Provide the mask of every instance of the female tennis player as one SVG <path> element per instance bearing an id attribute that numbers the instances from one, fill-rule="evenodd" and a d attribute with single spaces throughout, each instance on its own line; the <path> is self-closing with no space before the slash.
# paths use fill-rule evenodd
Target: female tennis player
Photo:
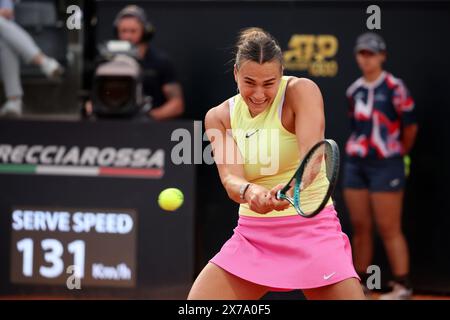
<path id="1" fill-rule="evenodd" d="M 243 30 L 239 38 L 235 60 L 234 76 L 240 93 L 208 111 L 205 120 L 206 130 L 213 147 L 214 157 L 222 183 L 231 199 L 240 204 L 238 225 L 233 235 L 203 269 L 192 286 L 188 299 L 259 299 L 269 291 L 288 291 L 301 288 L 308 299 L 364 299 L 358 276 L 353 266 L 349 239 L 341 230 L 340 223 L 331 201 L 319 214 L 312 218 L 301 217 L 286 200 L 277 200 L 276 194 L 294 174 L 301 160 L 313 145 L 324 138 L 324 120 L 323 101 L 319 88 L 308 79 L 283 76 L 283 59 L 281 50 L 275 39 L 267 32 L 258 28 Z M 315 202 L 314 193 L 303 193 L 303 201 Z"/>
<path id="2" fill-rule="evenodd" d="M 355 49 L 356 59 L 363 76 L 355 81 L 347 90 L 347 96 L 349 100 L 352 132 L 346 146 L 347 159 L 344 169 L 344 197 L 349 210 L 354 230 L 352 242 L 356 269 L 365 284 L 366 270 L 372 261 L 373 249 L 373 219 L 376 224 L 387 254 L 394 278 L 391 292 L 381 296 L 380 299 L 407 299 L 411 297 L 412 291 L 409 279 L 409 259 L 407 243 L 401 228 L 403 190 L 405 183 L 405 171 L 403 157 L 409 153 L 414 143 L 417 132 L 417 127 L 414 109 L 414 102 L 402 81 L 382 69 L 386 56 L 386 45 L 383 39 L 377 34 L 369 32 L 358 37 Z"/>

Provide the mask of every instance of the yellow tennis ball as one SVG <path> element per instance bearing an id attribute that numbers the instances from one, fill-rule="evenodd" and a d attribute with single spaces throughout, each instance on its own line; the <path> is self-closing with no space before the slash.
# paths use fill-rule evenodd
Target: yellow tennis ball
<path id="1" fill-rule="evenodd" d="M 169 211 L 174 211 L 180 207 L 183 204 L 184 198 L 182 191 L 176 188 L 167 188 L 160 193 L 158 199 L 158 203 L 160 207 L 164 210 Z"/>

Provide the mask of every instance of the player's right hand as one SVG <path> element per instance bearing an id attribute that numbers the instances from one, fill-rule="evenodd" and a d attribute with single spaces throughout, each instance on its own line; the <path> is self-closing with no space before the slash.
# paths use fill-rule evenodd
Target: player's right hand
<path id="1" fill-rule="evenodd" d="M 269 190 L 261 186 L 255 184 L 251 184 L 245 194 L 245 198 L 251 210 L 256 212 L 260 214 L 265 214 L 275 209 L 274 208 Z"/>

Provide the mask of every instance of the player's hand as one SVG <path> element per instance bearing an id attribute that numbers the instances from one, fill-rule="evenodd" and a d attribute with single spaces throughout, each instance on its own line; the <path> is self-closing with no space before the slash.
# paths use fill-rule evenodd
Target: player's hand
<path id="1" fill-rule="evenodd" d="M 290 204 L 289 203 L 287 200 L 280 200 L 276 197 L 279 190 L 281 190 L 284 186 L 284 184 L 279 184 L 271 189 L 269 192 L 270 196 L 270 200 L 272 203 L 274 210 L 280 211 L 284 210 L 288 208 Z"/>
<path id="2" fill-rule="evenodd" d="M 251 210 L 252 210 L 260 214 L 265 214 L 275 209 L 272 202 L 270 199 L 270 195 L 269 190 L 261 186 L 255 184 L 251 184 L 247 190 L 245 194 L 245 198 Z"/>

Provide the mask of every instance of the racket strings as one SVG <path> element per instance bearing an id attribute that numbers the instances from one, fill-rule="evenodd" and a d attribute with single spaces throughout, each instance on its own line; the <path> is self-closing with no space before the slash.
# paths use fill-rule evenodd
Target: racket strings
<path id="1" fill-rule="evenodd" d="M 301 187 L 302 185 L 301 191 L 306 189 L 316 181 L 320 176 L 321 171 L 323 171 L 323 167 L 325 158 L 325 150 L 324 146 L 320 146 L 311 156 L 306 165 L 303 172 Z"/>
<path id="2" fill-rule="evenodd" d="M 324 140 L 312 148 L 303 161 L 288 184 L 279 193 L 279 197 L 288 200 L 295 208 L 299 214 L 305 217 L 311 217 L 320 212 L 331 201 L 331 196 L 335 186 L 339 169 L 339 149 L 333 140 Z"/>
<path id="3" fill-rule="evenodd" d="M 299 206 L 306 215 L 314 212 L 321 206 L 329 188 L 329 183 L 332 173 L 333 168 L 332 164 L 333 154 L 331 150 L 330 151 L 325 143 L 314 151 L 306 164 L 302 176 L 302 186 L 299 198 Z"/>

